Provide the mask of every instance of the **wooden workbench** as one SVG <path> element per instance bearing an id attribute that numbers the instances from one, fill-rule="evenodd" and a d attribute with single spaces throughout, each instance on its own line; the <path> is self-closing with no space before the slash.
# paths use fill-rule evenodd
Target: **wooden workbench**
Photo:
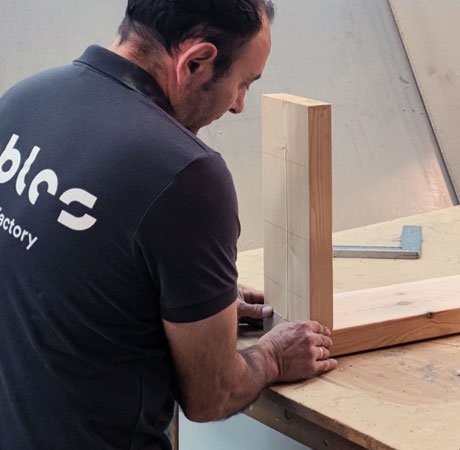
<path id="1" fill-rule="evenodd" d="M 338 370 L 300 384 L 276 386 L 263 392 L 260 398 L 247 412 L 249 416 L 315 449 L 341 449 L 460 450 L 460 335 L 339 358 Z M 342 292 L 437 277 L 460 274 L 460 207 L 448 209 L 334 234 L 334 245 L 398 245 L 403 225 L 421 225 L 423 229 L 423 253 L 421 260 L 374 260 L 334 259 L 334 288 L 336 292 Z M 259 289 L 263 289 L 263 250 L 253 250 L 239 255 L 240 282 Z M 239 342 L 243 347 L 254 341 L 254 337 L 243 332 Z"/>

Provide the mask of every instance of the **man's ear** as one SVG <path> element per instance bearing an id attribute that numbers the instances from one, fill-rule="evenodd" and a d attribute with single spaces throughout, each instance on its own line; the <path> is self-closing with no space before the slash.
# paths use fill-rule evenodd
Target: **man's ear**
<path id="1" fill-rule="evenodd" d="M 179 55 L 177 66 L 177 80 L 178 84 L 186 85 L 191 78 L 204 82 L 209 80 L 214 75 L 214 65 L 218 52 L 216 46 L 208 42 L 202 42 L 193 45 Z"/>

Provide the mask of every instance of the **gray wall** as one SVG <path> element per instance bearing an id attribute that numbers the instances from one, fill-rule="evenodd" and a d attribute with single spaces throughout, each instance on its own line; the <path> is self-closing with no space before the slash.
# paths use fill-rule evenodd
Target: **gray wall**
<path id="1" fill-rule="evenodd" d="M 95 1 L 81 0 L 66 1 L 58 0 L 0 0 L 0 93 L 18 80 L 36 72 L 53 66 L 67 64 L 82 53 L 89 44 L 96 43 L 103 45 L 109 45 L 115 36 L 118 24 L 123 16 L 126 3 L 124 0 L 99 0 Z"/>
<path id="2" fill-rule="evenodd" d="M 449 181 L 444 176 L 443 162 L 390 10 L 386 0 L 278 0 L 278 14 L 273 31 L 273 50 L 264 78 L 249 91 L 246 112 L 240 116 L 229 115 L 201 132 L 200 137 L 223 154 L 233 173 L 238 193 L 243 230 L 239 249 L 255 248 L 262 245 L 262 205 L 260 149 L 260 95 L 265 92 L 286 92 L 331 102 L 334 110 L 334 229 L 339 230 L 449 206 L 452 204 Z M 54 0 L 0 0 L 0 92 L 19 79 L 50 66 L 65 64 L 78 56 L 89 43 L 110 44 L 124 11 L 125 0 L 76 0 L 69 2 Z"/>
<path id="3" fill-rule="evenodd" d="M 273 51 L 263 78 L 251 91 L 246 113 L 238 117 L 227 117 L 202 132 L 203 138 L 222 151 L 234 173 L 240 200 L 242 221 L 245 225 L 242 246 L 255 248 L 262 245 L 262 204 L 259 131 L 260 125 L 259 97 L 262 93 L 285 92 L 333 103 L 334 227 L 336 231 L 451 206 L 450 181 L 444 177 L 444 164 L 388 3 L 384 0 L 278 0 L 278 14 L 273 31 Z"/>

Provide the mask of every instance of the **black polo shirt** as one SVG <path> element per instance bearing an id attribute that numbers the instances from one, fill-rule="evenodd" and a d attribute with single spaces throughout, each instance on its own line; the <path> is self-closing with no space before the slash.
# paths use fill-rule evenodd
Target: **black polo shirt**
<path id="1" fill-rule="evenodd" d="M 222 158 L 170 117 L 170 106 L 153 78 L 141 68 L 103 48 L 92 46 L 72 65 L 48 71 L 21 82 L 0 98 L 0 450 L 148 450 L 170 448 L 163 433 L 171 418 L 173 402 L 173 367 L 161 321 L 192 322 L 214 315 L 231 304 L 236 297 L 236 243 L 239 232 L 236 199 L 232 179 Z"/>

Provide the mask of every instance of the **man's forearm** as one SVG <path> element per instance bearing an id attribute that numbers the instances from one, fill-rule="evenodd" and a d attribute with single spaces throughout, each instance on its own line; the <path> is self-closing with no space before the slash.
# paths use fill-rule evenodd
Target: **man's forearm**
<path id="1" fill-rule="evenodd" d="M 225 419 L 243 411 L 258 398 L 262 390 L 276 381 L 279 371 L 274 353 L 265 345 L 256 345 L 245 350 L 235 353 L 233 360 L 222 361 L 220 374 L 216 374 L 209 382 L 206 395 L 196 395 L 196 392 L 188 396 L 188 401 L 184 401 L 182 406 L 186 415 L 192 420 L 198 422 L 205 422 Z"/>
<path id="2" fill-rule="evenodd" d="M 260 345 L 256 345 L 239 352 L 237 357 L 240 361 L 242 374 L 242 379 L 233 388 L 229 393 L 228 404 L 227 403 L 228 412 L 223 416 L 226 418 L 243 411 L 256 401 L 262 390 L 275 382 L 279 374 L 279 369 L 273 353 L 264 348 Z"/>
<path id="3" fill-rule="evenodd" d="M 260 339 L 257 345 L 241 352 L 236 351 L 237 338 L 236 327 L 236 305 L 233 304 L 221 313 L 199 322 L 180 324 L 165 322 L 165 327 L 175 365 L 180 394 L 179 402 L 188 418 L 194 421 L 203 422 L 223 419 L 243 410 L 254 401 L 263 389 L 275 382 L 286 382 L 306 379 L 332 369 L 337 365 L 336 361 L 329 359 L 331 346 L 330 331 L 316 322 L 308 322 L 285 323 L 278 325 Z"/>

